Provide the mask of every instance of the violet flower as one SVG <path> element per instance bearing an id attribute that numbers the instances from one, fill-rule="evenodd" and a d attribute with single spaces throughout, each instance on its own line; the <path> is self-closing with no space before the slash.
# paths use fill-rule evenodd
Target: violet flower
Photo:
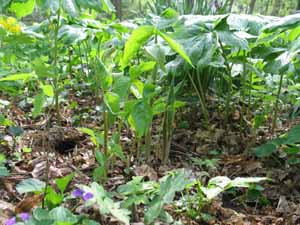
<path id="1" fill-rule="evenodd" d="M 24 222 L 30 219 L 30 214 L 26 213 L 21 213 L 18 215 L 20 219 Z"/>
<path id="2" fill-rule="evenodd" d="M 78 188 L 79 189 L 74 190 L 72 193 L 73 196 L 76 197 L 83 197 L 84 193 L 84 191 L 83 190 Z"/>
<path id="3" fill-rule="evenodd" d="M 84 194 L 82 198 L 83 198 L 84 201 L 87 201 L 93 198 L 95 196 L 90 192 L 88 192 Z"/>
<path id="4" fill-rule="evenodd" d="M 8 219 L 5 224 L 6 225 L 13 225 L 17 223 L 17 221 L 16 217 L 11 217 L 13 218 Z"/>

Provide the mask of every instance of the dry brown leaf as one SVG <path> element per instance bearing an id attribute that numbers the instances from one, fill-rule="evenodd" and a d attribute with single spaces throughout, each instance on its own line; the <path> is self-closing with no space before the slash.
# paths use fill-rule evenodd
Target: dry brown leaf
<path id="1" fill-rule="evenodd" d="M 38 163 L 34 166 L 34 167 L 33 171 L 31 173 L 34 179 L 35 178 L 39 178 L 43 176 L 44 176 L 44 175 L 46 168 L 47 163 L 46 161 L 42 161 Z"/>
<path id="2" fill-rule="evenodd" d="M 145 164 L 144 165 L 136 167 L 135 171 L 135 175 L 138 176 L 142 176 L 147 177 L 151 180 L 157 180 L 158 178 L 158 176 L 155 170 L 149 166 Z"/>
<path id="3" fill-rule="evenodd" d="M 291 209 L 290 208 L 289 204 L 286 198 L 286 196 L 280 196 L 278 204 L 276 210 L 277 213 L 285 213 L 283 214 L 289 213 Z"/>
<path id="4" fill-rule="evenodd" d="M 233 121 L 237 121 L 240 120 L 240 112 L 236 110 L 232 115 L 232 117 Z"/>
<path id="5" fill-rule="evenodd" d="M 39 194 L 41 195 L 29 196 L 27 197 L 20 202 L 19 202 L 15 208 L 15 213 L 18 214 L 24 212 L 30 212 L 33 208 L 41 203 L 43 199 L 43 194 Z"/>
<path id="6" fill-rule="evenodd" d="M 15 208 L 12 204 L 2 200 L 0 200 L 0 212 L 5 212 L 5 215 L 9 217 L 10 216 L 12 215 L 15 209 Z"/>
<path id="7" fill-rule="evenodd" d="M 246 173 L 249 173 L 262 168 L 262 163 L 258 161 L 252 160 L 248 161 L 244 161 L 244 165 L 243 166 Z"/>
<path id="8" fill-rule="evenodd" d="M 9 194 L 10 195 L 15 197 L 16 195 L 14 189 L 13 185 L 14 187 L 14 185 L 10 180 L 4 178 L 0 179 L 1 183 L 2 181 L 5 189 Z"/>

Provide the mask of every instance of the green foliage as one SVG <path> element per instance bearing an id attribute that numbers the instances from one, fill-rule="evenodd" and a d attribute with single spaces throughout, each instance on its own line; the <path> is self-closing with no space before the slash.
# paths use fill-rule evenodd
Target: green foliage
<path id="1" fill-rule="evenodd" d="M 213 178 L 209 180 L 208 185 L 205 187 L 201 187 L 201 190 L 209 201 L 216 197 L 221 193 L 229 189 L 234 187 L 238 187 L 249 188 L 251 184 L 259 182 L 269 180 L 266 178 L 260 178 L 256 177 L 242 178 L 239 177 L 232 180 L 230 178 L 222 176 L 218 176 Z"/>
<path id="2" fill-rule="evenodd" d="M 126 67 L 129 63 L 130 61 L 135 55 L 138 51 L 147 41 L 154 33 L 154 27 L 150 26 L 141 26 L 133 31 L 129 39 L 128 40 L 125 45 L 124 53 L 123 57 L 122 62 L 123 67 Z"/>
<path id="3" fill-rule="evenodd" d="M 43 182 L 37 179 L 33 178 L 29 178 L 29 179 L 24 180 L 19 183 L 16 187 L 17 191 L 21 194 L 23 193 L 34 192 L 40 192 L 44 190 L 45 186 L 45 182 Z"/>
<path id="4" fill-rule="evenodd" d="M 98 167 L 94 170 L 93 175 L 94 180 L 97 180 L 106 179 L 108 171 L 107 170 L 107 166 L 110 162 L 111 158 L 115 157 L 115 156 L 122 160 L 122 161 L 126 161 L 126 159 L 124 154 L 122 148 L 119 143 L 119 138 L 120 138 L 118 133 L 116 133 L 112 136 L 108 142 L 108 147 L 107 152 L 102 152 L 98 150 L 101 146 L 105 148 L 104 133 L 105 132 L 99 133 L 87 128 L 80 128 L 79 130 L 84 133 L 90 136 L 91 141 L 95 144 L 97 148 L 95 151 L 95 158 L 98 164 Z"/>
<path id="5" fill-rule="evenodd" d="M 127 210 L 120 207 L 120 202 L 116 202 L 112 199 L 109 196 L 102 186 L 96 183 L 93 183 L 89 186 L 84 186 L 84 190 L 91 192 L 94 196 L 93 200 L 86 203 L 87 205 L 96 204 L 99 208 L 99 212 L 104 215 L 110 214 L 111 215 L 121 222 L 122 222 L 127 225 L 129 225 L 130 217 L 129 219 L 130 212 Z"/>
<path id="6" fill-rule="evenodd" d="M 0 153 L 0 177 L 9 176 L 9 174 L 10 174 L 8 170 L 4 165 L 6 161 L 6 159 L 4 155 Z"/>
<path id="7" fill-rule="evenodd" d="M 97 163 L 92 175 L 95 181 L 105 182 L 117 159 L 126 163 L 126 172 L 130 172 L 132 160 L 137 160 L 142 163 L 149 160 L 153 149 L 161 149 L 162 162 L 168 164 L 177 108 L 193 104 L 194 95 L 198 97 L 205 125 L 209 127 L 214 107 L 218 109 L 218 115 L 222 117 L 225 110 L 224 128 L 228 128 L 232 114 L 239 112 L 241 136 L 250 131 L 254 137 L 261 126 L 267 125 L 270 115 L 274 110 L 273 121 L 277 121 L 277 114 L 282 104 L 299 105 L 299 56 L 300 42 L 299 15 L 277 18 L 233 14 L 212 16 L 178 15 L 187 12 L 207 14 L 215 10 L 210 8 L 207 1 L 195 2 L 192 8 L 171 3 L 167 6 L 179 8 L 178 12 L 156 1 L 148 7 L 159 15 L 150 14 L 145 18 L 120 23 L 107 15 L 115 10 L 109 0 L 80 0 L 26 0 L 20 1 L 1 1 L 0 6 L 7 8 L 20 19 L 32 13 L 34 6 L 47 20 L 31 25 L 26 25 L 7 17 L 0 18 L 0 89 L 4 96 L 11 95 L 11 105 L 23 108 L 26 112 L 26 119 L 34 124 L 41 114 L 52 125 L 52 108 L 56 111 L 56 124 L 60 125 L 60 108 L 67 106 L 76 111 L 82 101 L 88 96 L 91 107 L 79 115 L 74 115 L 74 123 L 84 126 L 93 119 L 93 129 L 79 128 L 81 132 L 88 135 L 95 148 L 93 153 Z M 196 192 L 197 213 L 221 193 L 232 188 L 247 188 L 267 178 L 242 178 L 214 177 L 204 187 L 199 180 L 192 180 L 186 170 L 176 170 L 157 181 L 147 181 L 142 177 L 136 177 L 118 188 L 118 195 L 106 192 L 102 186 L 95 182 L 88 186 L 81 186 L 84 190 L 92 193 L 94 197 L 83 206 L 99 209 L 100 215 L 111 216 L 121 223 L 130 224 L 130 217 L 136 206 L 141 205 L 145 208 L 145 224 L 151 224 L 159 220 L 169 224 L 176 223 L 168 213 L 164 211 L 164 206 L 177 202 L 176 194 L 185 191 L 189 193 Z M 31 192 L 45 193 L 44 205 L 46 209 L 36 208 L 29 224 L 98 224 L 80 215 L 75 215 L 66 207 L 70 199 L 66 190 L 75 174 L 70 174 L 66 177 L 55 179 L 55 188 L 36 179 L 24 180 L 16 186 L 20 194 Z M 284 135 L 255 149 L 256 157 L 267 157 L 278 152 L 286 155 L 290 164 L 298 164 L 300 126 L 296 126 Z M 16 141 L 23 132 L 11 121 L 1 114 L 0 123 Z M 121 135 L 126 130 L 135 133 L 130 136 L 131 150 L 127 158 L 121 146 Z M 202 167 L 215 167 L 218 161 L 213 159 L 194 159 L 194 163 Z M 154 129 L 162 146 L 158 147 L 152 143 L 153 123 L 157 119 L 162 125 L 156 125 Z M 4 161 L 0 158 L 0 177 L 9 175 Z M 5 110 L 9 110 L 6 100 L 0 104 Z M 225 3 L 217 11 L 226 11 Z M 15 30 L 7 25 L 14 25 Z M 44 111 L 50 116 L 44 116 Z"/>
<path id="8" fill-rule="evenodd" d="M 158 30 L 158 35 L 160 35 L 169 45 L 172 49 L 176 52 L 185 60 L 192 66 L 193 66 L 193 65 L 188 55 L 186 55 L 186 54 L 181 46 L 172 39 L 165 34 L 159 31 Z"/>
<path id="9" fill-rule="evenodd" d="M 19 73 L 21 74 L 16 74 L 10 75 L 4 78 L 2 78 L 1 77 L 0 82 L 7 81 L 16 81 L 21 80 L 25 82 L 31 78 L 35 77 L 34 76 L 33 74 L 29 73 Z"/>
<path id="10" fill-rule="evenodd" d="M 188 177 L 188 175 L 186 171 L 182 169 L 183 170 L 179 170 L 172 174 L 172 173 L 164 177 L 160 180 L 160 186 L 158 190 L 158 192 L 153 199 L 149 204 L 147 211 L 145 213 L 145 222 L 146 224 L 150 224 L 157 218 L 162 214 L 164 213 L 163 208 L 164 204 L 170 204 L 173 200 L 175 196 L 175 193 L 184 190 L 187 185 L 191 183 L 191 181 Z"/>
<path id="11" fill-rule="evenodd" d="M 51 210 L 50 211 L 45 209 L 39 208 L 34 209 L 31 217 L 30 220 L 25 223 L 17 222 L 21 225 L 26 224 L 33 224 L 31 225 L 46 224 L 48 225 L 53 224 L 66 224 L 71 225 L 75 224 L 100 225 L 100 224 L 92 220 L 90 220 L 84 217 L 85 216 L 80 216 L 74 215 L 71 211 L 66 208 L 62 207 L 58 207 Z"/>
<path id="12" fill-rule="evenodd" d="M 74 174 L 72 173 L 62 178 L 55 179 L 55 182 L 61 193 L 64 193 L 67 187 L 70 183 L 72 180 L 74 176 Z"/>
<path id="13" fill-rule="evenodd" d="M 46 97 L 44 94 L 45 93 L 39 93 L 41 94 L 37 94 L 34 99 L 33 105 L 34 105 L 33 111 L 32 113 L 33 117 L 36 117 L 42 112 L 44 104 Z"/>
<path id="14" fill-rule="evenodd" d="M 297 157 L 297 155 L 300 149 L 299 147 L 300 139 L 300 126 L 296 125 L 286 134 L 278 138 L 272 140 L 260 146 L 255 149 L 255 153 L 257 157 L 269 157 L 279 149 L 279 147 L 284 147 L 284 151 L 290 156 L 289 162 L 293 164 L 296 164 L 300 162 L 300 161 Z"/>
<path id="15" fill-rule="evenodd" d="M 35 4 L 35 0 L 26 0 L 25 2 L 21 2 L 13 1 L 10 5 L 10 11 L 16 14 L 17 17 L 20 18 L 24 17 L 31 14 L 33 11 Z"/>
<path id="16" fill-rule="evenodd" d="M 138 137 L 140 138 L 143 136 L 144 136 L 152 122 L 153 113 L 151 108 L 150 105 L 145 102 L 146 101 L 141 100 L 136 103 L 131 107 L 130 114 L 128 120 L 129 123 L 136 132 Z"/>

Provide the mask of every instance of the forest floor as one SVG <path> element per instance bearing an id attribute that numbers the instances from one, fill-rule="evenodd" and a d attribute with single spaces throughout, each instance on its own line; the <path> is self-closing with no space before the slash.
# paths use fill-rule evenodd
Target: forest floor
<path id="1" fill-rule="evenodd" d="M 279 157 L 263 159 L 259 159 L 254 156 L 252 147 L 265 143 L 270 137 L 269 127 L 261 127 L 258 131 L 256 137 L 251 136 L 247 130 L 239 131 L 240 117 L 238 111 L 231 116 L 229 129 L 224 130 L 222 117 L 217 113 L 211 113 L 210 126 L 205 128 L 200 119 L 199 108 L 191 108 L 178 111 L 173 138 L 169 165 L 165 166 L 157 162 L 154 152 L 152 161 L 147 164 L 141 164 L 133 161 L 130 174 L 124 172 L 126 165 L 120 161 L 116 162 L 109 174 L 106 186 L 106 191 L 113 191 L 120 185 L 130 180 L 131 176 L 138 175 L 146 176 L 150 180 L 157 180 L 171 170 L 177 168 L 185 168 L 192 171 L 193 176 L 200 178 L 204 184 L 211 178 L 215 176 L 226 176 L 230 178 L 241 177 L 267 177 L 273 180 L 260 184 L 263 188 L 256 193 L 250 193 L 245 190 L 239 190 L 234 193 L 228 192 L 221 195 L 205 208 L 204 212 L 210 214 L 212 219 L 207 222 L 190 220 L 184 213 L 178 213 L 170 206 L 168 210 L 174 217 L 179 218 L 187 224 L 222 224 L 227 225 L 300 224 L 300 167 L 286 165 L 284 159 Z M 22 109 L 16 106 L 11 106 L 10 110 L 3 113 L 25 130 L 22 137 L 15 145 L 11 136 L 6 133 L 5 137 L 9 145 L 0 145 L 1 151 L 6 154 L 11 173 L 8 177 L 0 178 L 0 209 L 7 208 L 13 210 L 17 207 L 32 207 L 41 202 L 39 198 L 34 199 L 30 196 L 20 196 L 15 190 L 16 184 L 25 179 L 33 177 L 41 180 L 45 180 L 47 168 L 49 168 L 49 178 L 52 182 L 56 177 L 61 177 L 76 170 L 76 175 L 68 189 L 73 190 L 75 183 L 87 184 L 92 180 L 91 175 L 96 163 L 93 154 L 94 147 L 89 138 L 78 131 L 70 122 L 72 117 L 83 112 L 85 108 L 89 108 L 86 100 L 78 100 L 77 112 L 70 110 L 63 111 L 63 125 L 59 127 L 54 125 L 46 133 L 44 129 L 46 125 L 46 120 L 43 116 L 34 122 L 26 117 L 26 109 Z M 95 113 L 81 123 L 79 127 L 97 128 L 99 123 Z M 130 135 L 124 131 L 121 141 L 125 152 L 129 151 L 131 146 Z M 299 121 L 283 122 L 276 132 L 282 134 Z M 158 137 L 159 133 L 154 124 L 153 129 L 153 150 L 159 149 Z M 26 153 L 22 152 L 23 147 L 29 147 L 33 151 Z M 0 224 L 5 220 L 7 215 L 0 215 Z M 161 120 L 156 119 L 155 123 L 159 125 Z M 107 224 L 117 224 L 115 221 Z"/>

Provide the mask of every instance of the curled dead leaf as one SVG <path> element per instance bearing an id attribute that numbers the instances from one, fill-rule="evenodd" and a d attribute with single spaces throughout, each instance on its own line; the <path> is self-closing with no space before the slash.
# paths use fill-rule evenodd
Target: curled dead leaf
<path id="1" fill-rule="evenodd" d="M 16 205 L 15 209 L 15 213 L 18 214 L 24 212 L 30 212 L 31 210 L 42 202 L 43 198 L 44 195 L 42 194 L 39 195 L 29 196 L 24 199 Z"/>
<path id="2" fill-rule="evenodd" d="M 158 176 L 155 170 L 149 166 L 145 164 L 137 167 L 136 167 L 135 171 L 135 175 L 138 176 L 143 176 L 149 178 L 151 180 L 157 180 L 158 178 Z"/>
<path id="3" fill-rule="evenodd" d="M 285 213 L 290 213 L 291 209 L 289 204 L 286 198 L 286 196 L 280 196 L 278 204 L 276 210 L 277 213 L 282 213 L 287 214 Z"/>

